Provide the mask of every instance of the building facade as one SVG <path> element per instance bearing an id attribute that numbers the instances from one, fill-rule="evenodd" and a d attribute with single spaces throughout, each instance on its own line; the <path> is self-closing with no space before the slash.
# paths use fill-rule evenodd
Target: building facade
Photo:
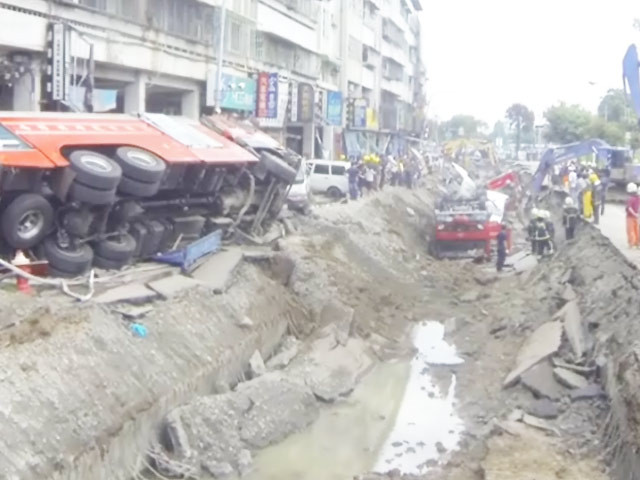
<path id="1" fill-rule="evenodd" d="M 385 144 L 393 146 L 392 136 L 404 137 L 420 131 L 416 124 L 424 72 L 420 58 L 420 27 L 415 14 L 421 9 L 419 0 L 0 0 L 0 110 L 55 110 L 165 113 L 196 118 L 215 109 L 242 117 L 254 117 L 259 125 L 288 146 L 310 158 L 334 157 L 342 151 L 354 155 L 364 150 L 381 151 Z M 223 59 L 221 76 L 217 71 L 217 56 L 222 43 Z"/>

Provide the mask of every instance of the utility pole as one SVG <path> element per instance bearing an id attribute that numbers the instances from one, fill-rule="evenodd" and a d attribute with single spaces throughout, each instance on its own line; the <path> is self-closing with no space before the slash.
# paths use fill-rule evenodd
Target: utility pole
<path id="1" fill-rule="evenodd" d="M 217 62 L 217 66 L 215 88 L 215 107 L 217 111 L 221 110 L 222 96 L 222 72 L 224 49 L 224 43 L 226 27 L 226 16 L 227 0 L 222 0 L 221 6 L 218 42 Z"/>

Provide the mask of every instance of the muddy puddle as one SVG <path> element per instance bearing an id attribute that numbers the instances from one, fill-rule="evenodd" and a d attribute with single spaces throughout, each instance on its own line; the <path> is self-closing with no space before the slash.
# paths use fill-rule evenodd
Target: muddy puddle
<path id="1" fill-rule="evenodd" d="M 449 392 L 441 392 L 429 375 L 429 364 L 458 364 L 463 361 L 456 356 L 455 350 L 443 341 L 444 328 L 438 322 L 424 322 L 415 329 L 413 339 L 419 353 L 410 361 L 380 364 L 366 376 L 351 396 L 322 411 L 319 419 L 307 430 L 290 437 L 283 442 L 256 454 L 253 471 L 243 478 L 250 480 L 343 480 L 368 471 L 385 472 L 395 468 L 407 473 L 421 473 L 438 463 L 444 452 L 455 448 L 463 425 L 454 412 L 455 377 L 451 380 Z"/>

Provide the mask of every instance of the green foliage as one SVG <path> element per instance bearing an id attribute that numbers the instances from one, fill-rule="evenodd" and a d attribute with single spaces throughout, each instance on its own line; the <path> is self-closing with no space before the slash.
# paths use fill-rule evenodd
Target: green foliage
<path id="1" fill-rule="evenodd" d="M 611 89 L 603 98 L 598 108 L 598 115 L 610 122 L 614 122 L 623 123 L 628 122 L 629 118 L 633 117 L 623 90 L 619 89 Z"/>
<path id="2" fill-rule="evenodd" d="M 493 131 L 492 132 L 490 136 L 493 141 L 494 141 L 498 138 L 506 139 L 507 136 L 506 129 L 503 121 L 497 121 L 494 125 Z"/>
<path id="3" fill-rule="evenodd" d="M 533 132 L 535 118 L 534 113 L 525 106 L 526 105 L 516 103 L 509 107 L 506 112 L 506 117 L 509 121 L 512 128 L 515 128 L 516 134 L 516 156 L 518 151 L 519 153 L 523 133 L 529 133 Z"/>
<path id="4" fill-rule="evenodd" d="M 480 131 L 487 127 L 486 123 L 470 115 L 455 115 L 448 121 L 441 123 L 441 139 L 452 139 L 466 137 L 476 137 L 481 136 Z"/>
<path id="5" fill-rule="evenodd" d="M 588 137 L 588 128 L 591 123 L 591 119 L 592 115 L 585 109 L 578 105 L 568 105 L 563 102 L 559 104 L 551 107 L 545 111 L 544 116 L 547 121 L 548 125 L 545 135 L 546 139 L 551 143 L 564 144 L 580 141 Z"/>
<path id="6" fill-rule="evenodd" d="M 605 122 L 604 118 L 597 117 L 593 117 L 586 131 L 586 137 L 591 138 L 598 138 L 603 140 L 613 146 L 621 146 L 625 144 L 625 130 L 622 124 L 615 122 Z"/>

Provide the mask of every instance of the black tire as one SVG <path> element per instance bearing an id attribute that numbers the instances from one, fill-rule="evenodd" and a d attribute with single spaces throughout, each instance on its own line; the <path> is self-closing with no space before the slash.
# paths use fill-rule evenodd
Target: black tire
<path id="1" fill-rule="evenodd" d="M 284 181 L 285 183 L 290 184 L 294 181 L 297 175 L 297 171 L 286 163 L 286 162 L 272 154 L 264 152 L 260 154 L 260 163 L 262 168 Z"/>
<path id="2" fill-rule="evenodd" d="M 54 215 L 53 206 L 42 196 L 37 194 L 27 193 L 20 195 L 13 200 L 4 211 L 2 215 L 1 224 L 2 233 L 7 243 L 12 247 L 18 249 L 29 249 L 39 244 L 50 231 L 53 225 Z"/>
<path id="3" fill-rule="evenodd" d="M 141 149 L 128 147 L 121 147 L 116 150 L 116 159 L 122 170 L 123 176 L 135 180 L 146 183 L 160 183 L 164 176 L 166 169 L 166 165 L 163 160 L 151 153 Z"/>
<path id="4" fill-rule="evenodd" d="M 159 191 L 160 185 L 160 181 L 153 183 L 142 182 L 125 176 L 123 176 L 118 187 L 119 192 L 124 195 L 138 197 L 149 197 L 155 195 Z"/>
<path id="5" fill-rule="evenodd" d="M 92 205 L 106 205 L 115 202 L 116 198 L 116 190 L 104 190 L 92 188 L 81 183 L 73 182 L 69 191 L 69 195 L 72 200 L 75 201 Z"/>
<path id="6" fill-rule="evenodd" d="M 342 197 L 343 195 L 341 191 L 338 187 L 332 186 L 327 189 L 327 195 L 331 197 L 331 198 L 338 199 Z"/>
<path id="7" fill-rule="evenodd" d="M 96 243 L 94 247 L 95 254 L 94 265 L 98 257 L 105 260 L 120 262 L 127 262 L 132 258 L 136 248 L 136 241 L 130 234 L 126 233 L 118 236 L 111 237 Z"/>
<path id="8" fill-rule="evenodd" d="M 78 274 L 66 272 L 59 270 L 50 266 L 48 268 L 48 272 L 49 276 L 57 278 L 64 278 L 69 279 L 79 277 L 77 276 L 81 276 Z"/>
<path id="9" fill-rule="evenodd" d="M 75 181 L 89 187 L 100 190 L 114 190 L 117 186 L 122 176 L 122 169 L 116 162 L 105 156 L 95 152 L 87 150 L 78 150 L 71 153 L 68 158 L 72 170 L 76 173 Z"/>
<path id="10" fill-rule="evenodd" d="M 85 244 L 73 249 L 64 249 L 59 246 L 55 237 L 50 237 L 45 239 L 43 247 L 45 256 L 48 261 L 51 268 L 58 272 L 62 272 L 72 276 L 76 276 L 84 273 L 91 267 L 94 255 L 93 251 L 89 245 Z"/>
<path id="11" fill-rule="evenodd" d="M 131 262 L 127 260 L 118 260 L 106 259 L 100 256 L 96 255 L 93 260 L 93 267 L 100 268 L 106 270 L 120 270 Z"/>

